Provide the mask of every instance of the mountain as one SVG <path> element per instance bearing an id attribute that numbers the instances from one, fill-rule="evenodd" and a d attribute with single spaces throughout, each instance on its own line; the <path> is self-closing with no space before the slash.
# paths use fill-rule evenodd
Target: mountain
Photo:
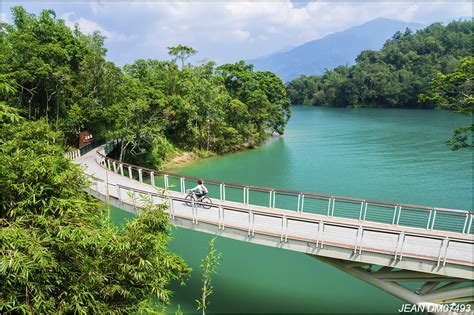
<path id="1" fill-rule="evenodd" d="M 256 70 L 266 70 L 274 72 L 278 75 L 286 82 L 302 75 L 313 75 L 323 73 L 325 69 L 331 69 L 340 65 L 350 64 L 354 64 L 355 59 L 360 52 L 367 49 L 377 50 L 381 48 L 387 39 L 391 38 L 394 33 L 398 31 L 404 31 L 407 27 L 414 31 L 423 27 L 422 24 L 405 22 L 383 18 L 379 18 L 357 26 L 353 27 L 346 30 L 328 35 L 320 39 L 311 41 L 287 51 L 275 53 L 259 58 L 247 61 L 254 64 Z"/>

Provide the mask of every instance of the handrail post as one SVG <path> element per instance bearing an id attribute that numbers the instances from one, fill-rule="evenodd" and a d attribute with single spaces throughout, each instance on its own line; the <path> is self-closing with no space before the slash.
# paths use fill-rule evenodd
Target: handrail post
<path id="1" fill-rule="evenodd" d="M 301 194 L 301 210 L 300 208 L 301 212 L 304 212 L 304 194 Z"/>
<path id="2" fill-rule="evenodd" d="M 297 210 L 295 211 L 300 212 L 300 206 L 301 198 L 301 194 L 302 193 L 298 194 L 297 205 Z"/>
<path id="3" fill-rule="evenodd" d="M 396 223 L 397 227 L 399 224 L 400 218 L 402 211 L 402 207 L 400 204 L 398 211 L 398 213 Z"/>
<path id="4" fill-rule="evenodd" d="M 362 226 L 359 226 L 357 230 L 356 237 L 355 241 L 354 246 L 353 254 L 357 254 L 358 246 L 359 248 L 359 256 L 361 252 L 363 234 L 364 230 Z"/>
<path id="5" fill-rule="evenodd" d="M 131 166 L 128 166 L 129 176 L 130 179 L 133 179 L 132 168 Z"/>
<path id="6" fill-rule="evenodd" d="M 362 218 L 362 215 L 364 207 L 365 200 L 364 199 L 361 203 L 359 215 L 359 222 Z"/>
<path id="7" fill-rule="evenodd" d="M 405 236 L 406 236 L 404 232 L 402 230 L 402 241 L 400 251 L 399 257 L 399 261 L 401 261 L 403 257 L 403 253 L 405 242 Z"/>
<path id="8" fill-rule="evenodd" d="M 468 234 L 470 234 L 471 227 L 473 219 L 473 214 L 471 213 L 469 213 L 470 218 L 466 232 Z"/>
<path id="9" fill-rule="evenodd" d="M 397 204 L 394 208 L 394 210 L 392 220 L 392 225 L 396 224 L 395 223 L 395 219 L 397 214 L 397 208 L 399 208 L 399 204 Z"/>
<path id="10" fill-rule="evenodd" d="M 320 242 L 320 247 L 323 248 L 324 246 L 324 224 L 325 224 L 323 220 L 319 221 L 321 222 L 319 226 L 320 229 L 318 231 L 318 239 Z"/>
<path id="11" fill-rule="evenodd" d="M 284 215 L 282 216 L 281 229 L 280 242 L 284 242 L 283 241 L 285 229 L 285 225 L 286 215 Z"/>
<path id="12" fill-rule="evenodd" d="M 252 212 L 251 209 L 248 213 L 249 217 L 248 215 L 248 236 L 251 236 L 251 232 L 252 220 Z"/>
<path id="13" fill-rule="evenodd" d="M 180 189 L 182 193 L 185 193 L 186 190 L 185 185 L 185 179 L 186 178 L 182 177 L 180 179 Z"/>
<path id="14" fill-rule="evenodd" d="M 150 172 L 150 178 L 151 184 L 154 188 L 156 186 L 155 183 L 155 181 L 154 172 Z"/>
<path id="15" fill-rule="evenodd" d="M 270 190 L 269 193 L 269 208 L 271 208 L 272 202 L 272 190 Z"/>
<path id="16" fill-rule="evenodd" d="M 225 228 L 225 208 L 221 206 L 222 212 L 222 230 L 226 229 Z"/>
<path id="17" fill-rule="evenodd" d="M 443 239 L 440 245 L 439 252 L 438 251 L 437 267 L 439 267 L 441 259 L 442 254 L 446 244 L 447 244 L 448 241 L 449 243 L 449 238 L 447 237 Z"/>
<path id="18" fill-rule="evenodd" d="M 139 180 L 142 184 L 143 182 L 143 180 L 142 169 L 138 169 L 139 176 Z"/>
<path id="19" fill-rule="evenodd" d="M 124 176 L 123 163 L 120 163 L 119 166 L 121 176 Z"/>
<path id="20" fill-rule="evenodd" d="M 175 201 L 171 198 L 169 199 L 170 201 L 170 212 L 173 219 L 175 218 L 174 206 L 174 202 L 172 201 Z"/>
<path id="21" fill-rule="evenodd" d="M 443 267 L 445 267 L 447 259 L 448 248 L 450 244 L 450 240 L 447 236 L 446 241 L 446 245 L 444 254 L 443 263 Z"/>
<path id="22" fill-rule="evenodd" d="M 434 228 L 436 217 L 436 213 L 437 213 L 435 208 L 432 208 L 433 214 L 432 222 L 431 223 L 431 228 L 429 229 L 433 230 Z"/>
<path id="23" fill-rule="evenodd" d="M 218 208 L 218 227 L 220 231 L 222 228 L 222 212 L 223 210 L 221 205 L 219 205 Z"/>
<path id="24" fill-rule="evenodd" d="M 464 223 L 462 231 L 463 234 L 467 233 L 469 231 L 466 231 L 466 228 L 468 223 L 469 217 L 469 213 L 466 213 L 466 217 Z"/>
<path id="25" fill-rule="evenodd" d="M 252 237 L 254 237 L 255 233 L 255 215 L 252 211 Z"/>
<path id="26" fill-rule="evenodd" d="M 197 206 L 195 202 L 193 202 L 194 206 L 195 220 L 195 224 L 198 224 L 198 219 Z"/>
<path id="27" fill-rule="evenodd" d="M 304 204 L 305 196 L 302 192 L 301 197 L 302 195 L 301 199 L 301 203 L 300 212 L 304 212 Z"/>
<path id="28" fill-rule="evenodd" d="M 398 236 L 395 248 L 395 252 L 394 261 L 396 261 L 399 254 L 399 247 L 400 249 L 400 253 L 402 249 L 402 243 L 404 242 L 404 238 L 405 236 L 404 231 L 401 231 L 398 235 Z"/>
<path id="29" fill-rule="evenodd" d="M 113 164 L 113 168 L 115 174 L 116 173 L 118 172 L 116 163 L 114 160 L 112 164 Z"/>
<path id="30" fill-rule="evenodd" d="M 333 196 L 331 196 L 328 201 L 327 214 L 327 216 L 330 216 L 331 210 L 331 206 L 333 198 Z"/>
<path id="31" fill-rule="evenodd" d="M 430 227 L 431 218 L 433 213 L 433 212 L 432 208 L 429 213 L 428 221 L 427 222 L 426 229 L 429 229 Z"/>
<path id="32" fill-rule="evenodd" d="M 275 190 L 272 190 L 273 194 L 272 207 L 272 208 L 276 208 L 275 207 L 276 194 Z"/>
<path id="33" fill-rule="evenodd" d="M 163 175 L 164 183 L 164 188 L 167 190 L 169 186 L 169 181 L 168 183 L 169 178 L 168 180 L 168 175 L 166 174 Z"/>
<path id="34" fill-rule="evenodd" d="M 110 160 L 108 159 L 106 159 L 107 168 L 110 170 L 111 169 Z"/>
<path id="35" fill-rule="evenodd" d="M 246 187 L 243 187 L 243 203 L 246 204 Z"/>
<path id="36" fill-rule="evenodd" d="M 334 216 L 335 204 L 336 200 L 334 197 L 333 199 L 331 212 L 331 216 Z"/>

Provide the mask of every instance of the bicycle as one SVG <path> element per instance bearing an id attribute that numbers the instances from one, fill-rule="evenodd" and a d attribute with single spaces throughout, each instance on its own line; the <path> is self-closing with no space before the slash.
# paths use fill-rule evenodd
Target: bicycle
<path id="1" fill-rule="evenodd" d="M 192 206 L 193 204 L 193 202 L 199 203 L 204 209 L 210 209 L 212 204 L 212 203 L 211 199 L 205 196 L 205 195 L 199 198 L 194 191 L 188 190 L 185 198 L 185 202 L 187 206 Z"/>

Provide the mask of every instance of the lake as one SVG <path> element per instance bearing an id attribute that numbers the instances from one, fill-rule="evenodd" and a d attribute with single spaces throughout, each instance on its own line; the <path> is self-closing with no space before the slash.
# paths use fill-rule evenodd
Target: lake
<path id="1" fill-rule="evenodd" d="M 470 119 L 453 112 L 432 110 L 319 108 L 299 106 L 292 108 L 293 115 L 289 122 L 284 136 L 274 138 L 258 148 L 225 156 L 211 158 L 187 167 L 175 169 L 176 173 L 230 182 L 376 200 L 460 209 L 472 209 L 472 150 L 453 151 L 445 144 L 455 128 L 470 124 Z M 387 293 L 303 254 L 221 238 L 216 241 L 217 248 L 223 255 L 222 265 L 214 279 L 215 290 L 208 312 L 273 313 L 320 313 L 329 312 L 396 313 L 403 302 Z M 183 229 L 175 229 L 171 249 L 183 257 L 195 269 L 186 287 L 172 286 L 175 291 L 174 304 L 168 311 L 173 311 L 178 304 L 185 313 L 193 312 L 200 293 L 199 261 L 207 254 L 207 244 L 212 236 Z M 115 220 L 119 221 L 129 215 L 121 211 L 113 211 Z"/>

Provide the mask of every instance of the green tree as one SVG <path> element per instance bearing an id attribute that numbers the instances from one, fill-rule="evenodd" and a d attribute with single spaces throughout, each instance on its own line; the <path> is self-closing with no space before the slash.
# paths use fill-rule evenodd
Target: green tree
<path id="1" fill-rule="evenodd" d="M 442 108 L 452 109 L 466 116 L 471 117 L 474 110 L 474 98 L 473 94 L 474 82 L 474 57 L 468 57 L 461 60 L 460 64 L 454 72 L 447 74 L 440 73 L 431 81 L 430 85 L 431 89 L 429 93 L 420 95 L 420 99 L 425 102 L 431 102 Z M 447 142 L 454 150 L 473 146 L 472 141 L 472 135 L 474 131 L 474 123 L 469 126 L 461 127 L 455 130 L 452 139 Z"/>
<path id="2" fill-rule="evenodd" d="M 194 55 L 198 52 L 197 51 L 191 47 L 183 45 L 180 45 L 172 47 L 168 47 L 168 53 L 173 56 L 177 59 L 181 60 L 182 69 L 184 69 L 184 64 L 187 59 L 193 55 Z"/>
<path id="3" fill-rule="evenodd" d="M 388 39 L 380 51 L 367 50 L 360 53 L 356 60 L 356 64 L 350 67 L 340 66 L 321 75 L 298 78 L 287 84 L 287 92 L 293 104 L 307 104 L 336 107 L 395 107 L 418 108 L 434 108 L 436 104 L 418 96 L 429 92 L 429 83 L 438 73 L 449 74 L 458 66 L 461 59 L 473 54 L 472 45 L 465 45 L 473 42 L 473 21 L 454 21 L 445 26 L 440 23 L 436 23 L 414 33 L 407 29 L 404 33 L 398 32 Z"/>
<path id="4" fill-rule="evenodd" d="M 12 93 L 0 95 L 9 104 L 20 110 L 21 115 L 31 120 L 45 119 L 56 130 L 61 131 L 69 146 L 77 146 L 80 132 L 86 130 L 92 133 L 96 140 L 123 139 L 122 145 L 116 154 L 119 159 L 149 167 L 160 167 L 161 162 L 181 150 L 194 151 L 200 155 L 228 152 L 261 144 L 271 132 L 282 134 L 290 116 L 289 101 L 282 81 L 272 73 L 255 71 L 244 62 L 216 67 L 214 62 L 185 66 L 186 59 L 198 52 L 191 47 L 180 45 L 168 48 L 170 53 L 176 59 L 172 61 L 164 61 L 139 59 L 121 69 L 106 60 L 105 37 L 98 32 L 88 35 L 83 34 L 77 24 L 72 30 L 50 10 L 43 10 L 37 15 L 28 13 L 21 7 L 13 7 L 12 12 L 13 22 L 0 24 L 0 71 L 16 90 Z M 181 61 L 181 70 L 176 63 L 177 59 Z"/>
<path id="5" fill-rule="evenodd" d="M 167 288 L 171 280 L 182 281 L 190 270 L 181 258 L 169 252 L 167 246 L 170 235 L 169 220 L 162 207 L 149 207 L 135 219 L 128 222 L 123 229 L 116 228 L 101 215 L 96 201 L 82 190 L 88 183 L 79 166 L 73 164 L 63 156 L 62 135 L 53 131 L 44 120 L 29 122 L 19 118 L 15 110 L 0 103 L 0 227 L 0 313 L 130 313 L 151 310 L 155 297 L 162 305 L 169 302 L 171 292 Z"/>

